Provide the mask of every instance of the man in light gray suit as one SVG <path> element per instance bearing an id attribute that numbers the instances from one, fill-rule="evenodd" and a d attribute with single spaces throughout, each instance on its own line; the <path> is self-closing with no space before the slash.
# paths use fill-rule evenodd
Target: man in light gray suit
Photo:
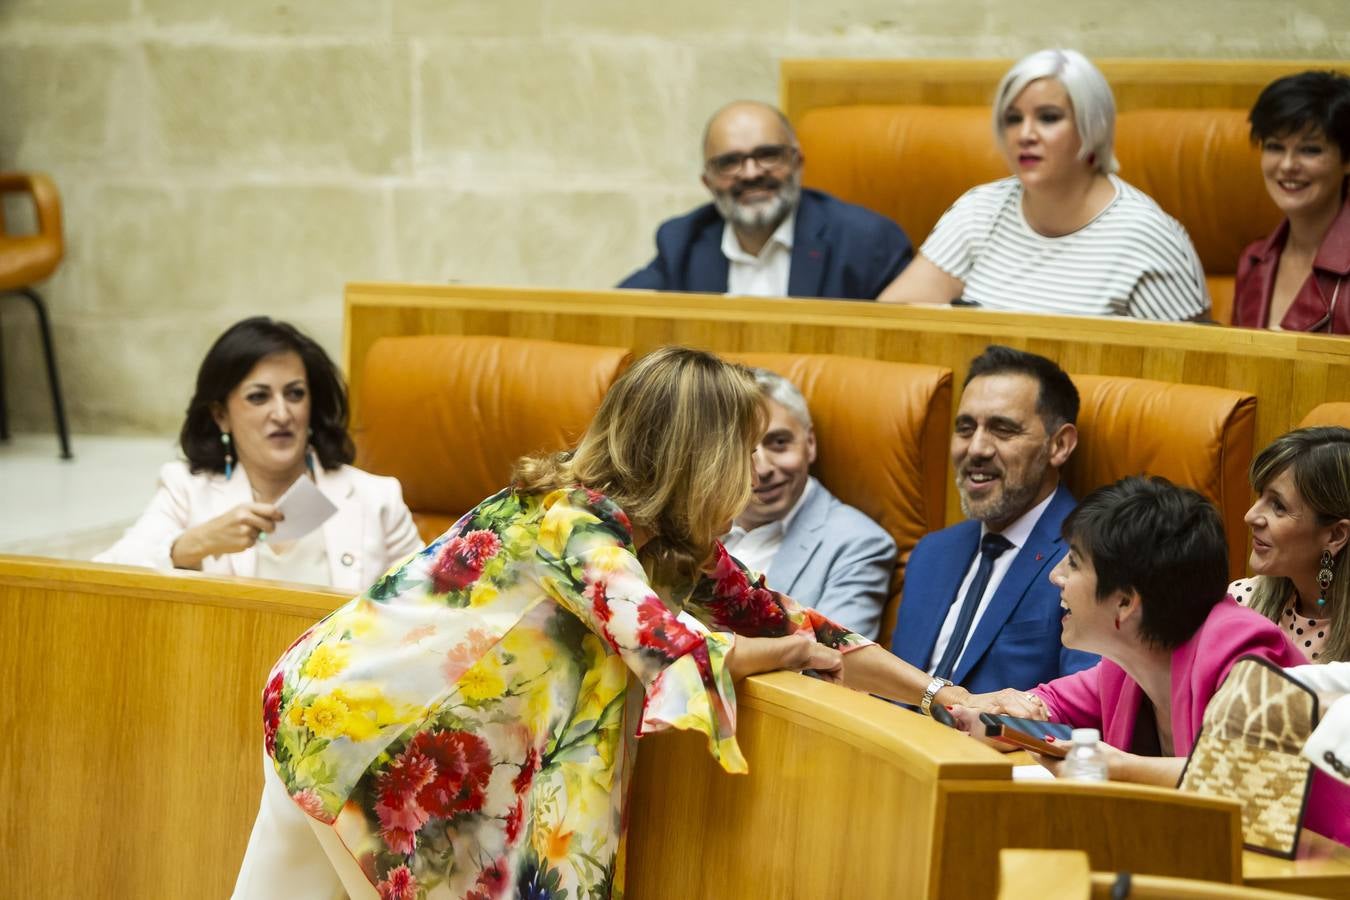
<path id="1" fill-rule="evenodd" d="M 813 608 L 842 625 L 875 640 L 895 567 L 896 547 L 891 537 L 864 513 L 839 501 L 808 472 L 817 455 L 812 419 L 804 397 L 793 384 L 775 373 L 756 368 L 753 372 L 765 398 L 771 421 L 754 454 L 754 494 L 724 540 L 727 550 L 751 570 L 764 573 L 767 586 Z"/>

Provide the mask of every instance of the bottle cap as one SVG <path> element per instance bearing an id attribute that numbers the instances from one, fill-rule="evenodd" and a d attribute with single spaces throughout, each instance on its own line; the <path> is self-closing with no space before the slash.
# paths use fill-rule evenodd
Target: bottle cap
<path id="1" fill-rule="evenodd" d="M 1072 741 L 1075 745 L 1084 744 L 1096 744 L 1100 739 L 1100 734 L 1097 728 L 1078 728 L 1072 730 L 1071 737 Z"/>

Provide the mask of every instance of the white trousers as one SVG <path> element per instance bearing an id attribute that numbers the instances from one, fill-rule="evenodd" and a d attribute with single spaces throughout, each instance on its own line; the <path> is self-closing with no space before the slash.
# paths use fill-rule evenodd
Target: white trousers
<path id="1" fill-rule="evenodd" d="M 254 825 L 232 897 L 236 900 L 377 900 L 379 896 L 332 828 L 309 817 L 292 801 L 268 757 L 263 754 L 264 784 L 259 813 Z"/>

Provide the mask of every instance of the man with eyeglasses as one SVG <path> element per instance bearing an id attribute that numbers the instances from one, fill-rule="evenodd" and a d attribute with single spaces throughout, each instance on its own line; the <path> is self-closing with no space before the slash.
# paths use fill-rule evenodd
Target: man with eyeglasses
<path id="1" fill-rule="evenodd" d="M 755 296 L 790 296 L 872 300 L 909 263 L 914 250 L 898 224 L 869 210 L 801 186 L 803 157 L 791 126 L 778 109 L 760 102 L 738 101 L 721 108 L 710 120 L 704 132 L 704 169 L 701 179 L 712 195 L 713 202 L 662 224 L 656 234 L 657 256 L 647 266 L 625 279 L 618 287 Z"/>

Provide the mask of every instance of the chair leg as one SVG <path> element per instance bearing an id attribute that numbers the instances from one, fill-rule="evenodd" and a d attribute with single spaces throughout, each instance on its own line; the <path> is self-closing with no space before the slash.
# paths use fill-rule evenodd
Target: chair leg
<path id="1" fill-rule="evenodd" d="M 32 302 L 37 313 L 45 357 L 61 449 L 61 459 L 71 459 L 69 435 L 61 393 L 50 326 L 44 303 L 38 293 L 30 288 L 23 288 L 20 292 Z"/>
<path id="2" fill-rule="evenodd" d="M 4 358 L 3 329 L 0 327 L 0 441 L 9 441 L 9 434 L 4 377 Z"/>

